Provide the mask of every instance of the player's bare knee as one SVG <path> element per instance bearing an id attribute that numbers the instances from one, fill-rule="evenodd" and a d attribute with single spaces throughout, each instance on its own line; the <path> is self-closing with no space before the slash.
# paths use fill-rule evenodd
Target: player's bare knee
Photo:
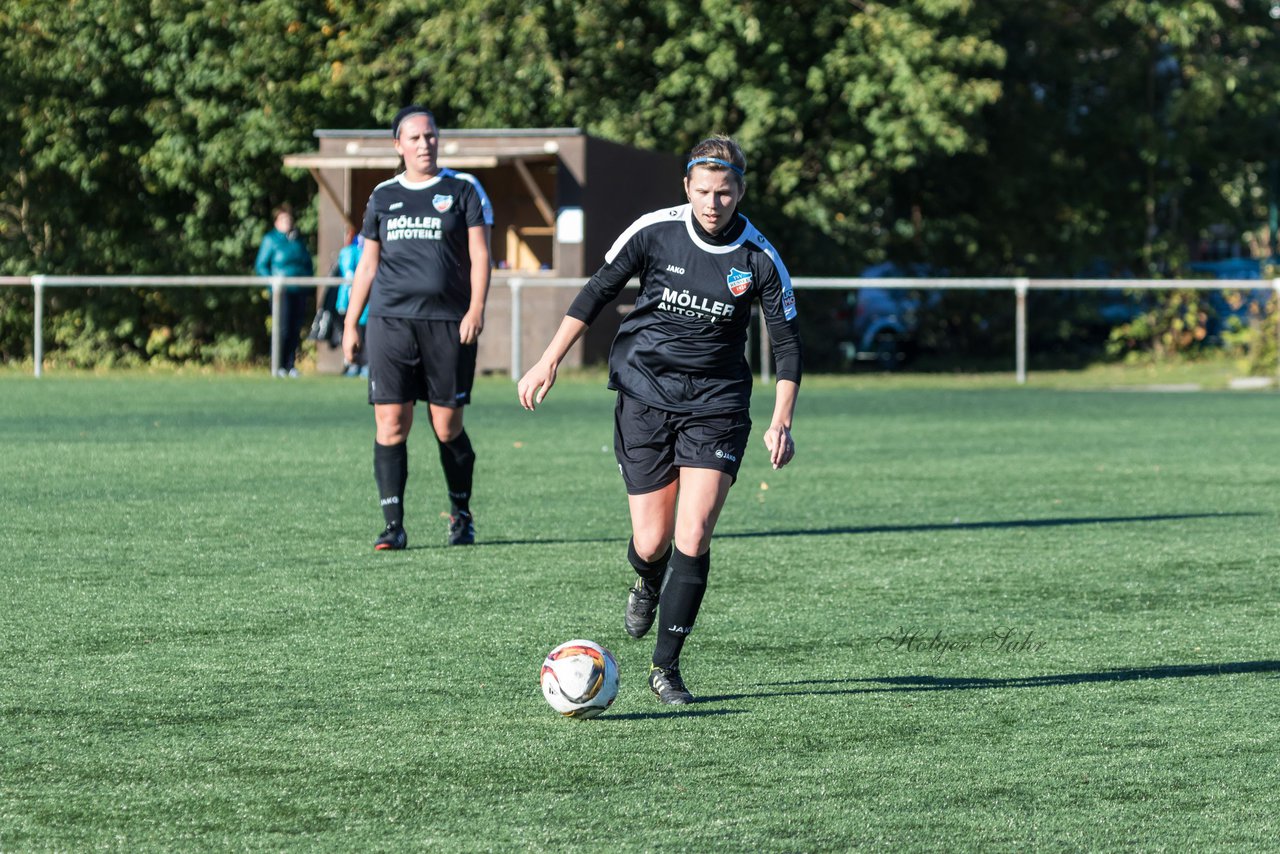
<path id="1" fill-rule="evenodd" d="M 670 543 L 670 536 L 663 537 L 660 532 L 653 532 L 647 535 L 637 532 L 633 537 L 635 551 L 644 561 L 651 562 L 667 553 Z"/>
<path id="2" fill-rule="evenodd" d="M 699 527 L 691 530 L 678 531 L 675 538 L 675 546 L 681 552 L 690 556 L 698 556 L 709 550 L 712 533 L 710 528 Z"/>
<path id="3" fill-rule="evenodd" d="M 379 444 L 388 445 L 400 444 L 407 440 L 409 429 L 409 423 L 398 417 L 387 416 L 377 418 L 375 425 L 377 440 Z"/>
<path id="4" fill-rule="evenodd" d="M 435 434 L 438 440 L 443 443 L 450 443 L 459 437 L 463 431 L 461 427 L 456 428 L 446 427 L 441 427 L 435 424 Z"/>
<path id="5" fill-rule="evenodd" d="M 461 408 L 454 409 L 438 408 L 433 405 L 431 409 L 431 418 L 433 430 L 438 440 L 443 443 L 451 442 L 464 432 L 464 426 Z"/>

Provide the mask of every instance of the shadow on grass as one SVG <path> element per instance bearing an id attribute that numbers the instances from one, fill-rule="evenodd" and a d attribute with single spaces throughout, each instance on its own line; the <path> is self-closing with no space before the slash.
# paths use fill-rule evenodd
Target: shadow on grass
<path id="1" fill-rule="evenodd" d="M 849 526 L 818 528 L 717 533 L 713 536 L 718 540 L 728 539 L 806 536 L 855 535 L 872 534 L 1063 527 L 1082 525 L 1143 523 L 1203 519 L 1254 517 L 1268 515 L 1257 512 L 1210 512 L 1206 513 L 1161 514 L 1131 516 L 1064 517 L 1040 519 L 888 525 Z M 523 545 L 620 542 L 619 537 L 595 537 L 590 538 L 502 539 L 484 540 L 482 545 Z"/>
<path id="2" fill-rule="evenodd" d="M 1000 521 L 861 526 L 715 534 L 716 539 L 760 537 L 811 536 L 852 534 L 901 533 L 1075 526 L 1079 525 L 1140 523 L 1209 518 L 1249 517 L 1265 515 L 1257 512 L 1223 512 L 1219 513 L 1198 513 L 1125 516 L 1072 517 Z"/>
<path id="3" fill-rule="evenodd" d="M 726 709 L 699 709 L 686 706 L 678 709 L 646 713 L 604 714 L 596 720 L 607 721 L 613 721 L 656 720 L 679 717 L 703 717 L 742 714 L 747 714 L 746 710 Z M 709 700 L 723 698 L 698 698 L 695 703 L 703 703 Z"/>
<path id="4" fill-rule="evenodd" d="M 1033 688 L 1130 681 L 1249 674 L 1280 674 L 1280 660 L 1187 665 L 1173 665 L 1144 668 L 1118 669 L 1082 673 L 1006 678 L 975 678 L 931 676 L 927 675 L 849 679 L 803 680 L 769 683 L 763 687 L 793 689 L 701 697 L 698 702 L 708 702 L 770 697 L 934 691 Z"/>

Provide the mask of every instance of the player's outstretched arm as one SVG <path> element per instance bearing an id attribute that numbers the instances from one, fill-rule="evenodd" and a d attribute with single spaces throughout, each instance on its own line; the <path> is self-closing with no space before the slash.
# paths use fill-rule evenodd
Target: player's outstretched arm
<path id="1" fill-rule="evenodd" d="M 541 403 L 555 382 L 558 366 L 566 354 L 587 329 L 587 324 L 575 318 L 566 316 L 541 358 L 518 382 L 518 397 L 523 408 L 532 411 Z"/>
<path id="2" fill-rule="evenodd" d="M 795 405 L 798 394 L 798 384 L 790 380 L 779 380 L 776 384 L 775 408 L 770 427 L 764 432 L 763 440 L 770 453 L 770 459 L 773 469 L 779 469 L 786 465 L 794 458 L 795 446 L 790 432 Z"/>

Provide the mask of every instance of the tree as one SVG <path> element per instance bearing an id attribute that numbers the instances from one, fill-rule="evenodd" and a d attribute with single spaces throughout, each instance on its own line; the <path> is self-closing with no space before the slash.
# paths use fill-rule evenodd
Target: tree
<path id="1" fill-rule="evenodd" d="M 272 0 L 255 4 L 85 0 L 70 4 L 6 4 L 0 14 L 0 54 L 11 77 L 0 98 L 0 160 L 12 180 L 0 188 L 0 273 L 245 273 L 273 203 L 291 200 L 306 206 L 310 189 L 281 173 L 280 155 L 307 145 L 313 122 L 310 87 L 328 23 L 312 4 Z M 77 363 L 153 358 L 217 358 L 266 348 L 262 294 L 240 291 L 215 294 L 173 291 L 149 294 L 112 290 L 101 293 L 56 292 L 53 336 Z M 21 351 L 25 329 L 6 324 L 0 336 L 0 351 Z"/>
<path id="2" fill-rule="evenodd" d="M 1050 275 L 1093 273 L 1168 275 L 1182 271 L 1192 249 L 1211 224 L 1224 224 L 1238 236 L 1264 222 L 1266 172 L 1280 122 L 1277 25 L 1261 2 L 1142 2 L 1103 0 L 1081 3 L 1058 0 L 1035 4 L 1006 0 L 996 4 L 997 38 L 1007 51 L 1000 101 L 984 111 L 981 135 L 990 144 L 987 153 L 963 154 L 948 173 L 921 176 L 932 208 L 940 209 L 964 237 L 965 257 L 945 262 L 991 273 Z"/>
<path id="3" fill-rule="evenodd" d="M 800 2 L 787 3 L 659 0 L 587 3 L 564 0 L 427 3 L 350 7 L 342 35 L 330 45 L 335 78 L 329 98 L 349 105 L 363 101 L 380 121 L 410 99 L 430 102 L 444 126 L 577 126 L 614 141 L 681 152 L 713 131 L 737 136 L 750 156 L 751 209 L 793 234 L 806 272 L 845 271 L 876 255 L 880 235 L 911 226 L 885 220 L 883 201 L 895 177 L 931 160 L 982 147 L 972 130 L 977 114 L 999 96 L 999 85 L 989 74 L 1001 63 L 1002 51 L 987 38 L 990 21 L 976 18 L 971 0 L 915 0 L 899 4 Z"/>
<path id="4" fill-rule="evenodd" d="M 309 147 L 313 129 L 384 124 L 404 102 L 426 101 L 446 127 L 574 126 L 611 140 L 679 152 L 712 131 L 735 134 L 749 155 L 747 210 L 781 245 L 795 273 L 851 274 L 882 259 L 974 274 L 1177 273 L 1211 225 L 1264 242 L 1257 229 L 1280 187 L 1274 151 L 1280 126 L 1279 24 L 1263 0 L 1045 0 L 924 0 L 771 3 L 760 0 L 382 0 L 266 0 L 248 5 L 222 0 L 86 0 L 22 3 L 0 3 L 0 55 L 10 76 L 0 94 L 0 163 L 10 179 L 0 185 L 0 273 L 244 272 L 273 202 L 293 201 L 310 227 L 311 182 L 281 169 L 281 155 Z M 214 352 L 265 352 L 261 294 L 195 295 L 71 294 L 58 295 L 66 340 L 92 340 L 82 358 L 106 348 L 142 358 L 205 358 Z M 23 297 L 0 292 L 0 355 L 23 350 Z M 213 331 L 188 320 L 214 310 L 234 340 L 218 351 Z"/>

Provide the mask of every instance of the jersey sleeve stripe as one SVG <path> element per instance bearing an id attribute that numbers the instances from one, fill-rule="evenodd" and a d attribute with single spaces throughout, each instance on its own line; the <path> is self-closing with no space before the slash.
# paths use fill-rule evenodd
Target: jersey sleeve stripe
<path id="1" fill-rule="evenodd" d="M 765 251 L 776 267 L 782 288 L 782 301 L 784 312 L 784 317 L 788 320 L 794 319 L 797 315 L 796 301 L 794 295 L 793 288 L 789 272 L 781 258 L 772 246 L 766 246 Z"/>
<path id="2" fill-rule="evenodd" d="M 747 231 L 744 237 L 761 248 L 773 264 L 778 275 L 782 290 L 782 301 L 784 319 L 791 320 L 797 316 L 797 309 L 790 274 L 776 249 L 752 224 L 748 223 Z"/>
<path id="3" fill-rule="evenodd" d="M 478 179 L 470 173 L 460 172 L 450 169 L 442 169 L 440 174 L 446 174 L 469 183 L 473 186 L 480 198 L 485 225 L 492 226 L 494 221 L 493 211 L 490 200 Z"/>
<path id="4" fill-rule="evenodd" d="M 612 263 L 630 239 L 645 228 L 663 222 L 678 221 L 689 206 L 685 205 L 672 208 L 664 209 L 645 214 L 633 222 L 617 239 L 605 255 L 605 263 Z"/>

